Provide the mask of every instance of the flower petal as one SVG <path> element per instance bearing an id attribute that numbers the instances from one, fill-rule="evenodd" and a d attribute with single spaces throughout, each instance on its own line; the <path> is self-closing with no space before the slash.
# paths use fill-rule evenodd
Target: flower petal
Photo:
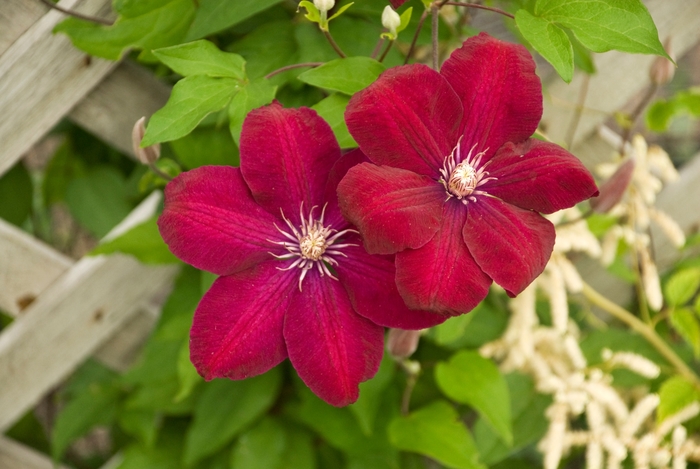
<path id="1" fill-rule="evenodd" d="M 489 176 L 497 178 L 483 185 L 480 189 L 512 205 L 544 213 L 550 213 L 570 207 L 596 194 L 597 188 L 592 175 L 576 157 L 557 145 L 532 139 L 519 144 L 506 144 L 497 153 L 488 165 Z"/>
<path id="2" fill-rule="evenodd" d="M 462 232 L 464 240 L 479 266 L 497 283 L 503 287 L 510 296 L 515 296 L 524 290 L 543 270 L 551 255 L 555 239 L 555 231 L 553 225 L 539 214 L 513 206 L 494 198 L 480 197 L 477 202 L 469 203 L 467 210 L 467 219 Z"/>
<path id="3" fill-rule="evenodd" d="M 308 108 L 292 109 L 284 109 L 278 102 L 273 104 L 251 111 L 244 122 L 240 141 L 241 163 L 241 171 L 256 201 L 262 206 L 275 215 L 282 209 L 286 217 L 297 224 L 301 221 L 299 217 L 300 203 L 304 203 L 305 211 L 315 206 L 323 207 L 324 201 L 323 197 L 328 176 L 334 163 L 340 158 L 340 149 L 331 128 L 315 111 Z"/>
<path id="4" fill-rule="evenodd" d="M 392 254 L 407 248 L 418 248 L 430 240 L 439 226 L 443 202 L 445 195 L 443 188 L 433 180 L 406 170 L 383 166 L 377 166 L 370 163 L 363 163 L 351 168 L 338 186 L 338 194 L 341 211 L 347 220 L 358 228 L 363 238 L 366 250 L 372 254 Z"/>
<path id="5" fill-rule="evenodd" d="M 389 0 L 389 1 L 394 9 L 398 8 L 399 7 L 408 0 Z"/>
<path id="6" fill-rule="evenodd" d="M 339 264 L 335 267 L 339 279 L 347 291 L 350 301 L 357 312 L 377 324 L 387 327 L 406 329 L 422 329 L 434 326 L 445 321 L 448 317 L 437 313 L 418 310 L 412 310 L 407 307 L 398 292 L 395 280 L 396 273 L 393 256 L 369 255 L 360 245 L 346 247 L 341 251 L 348 257 L 339 259 Z M 357 235 L 351 235 L 343 243 L 359 243 L 360 239 Z"/>
<path id="7" fill-rule="evenodd" d="M 506 142 L 520 142 L 531 136 L 536 129 L 542 114 L 542 98 L 541 83 L 535 72 L 535 63 L 526 49 L 522 46 L 495 39 L 482 32 L 479 36 L 470 38 L 445 61 L 440 72 L 452 86 L 462 101 L 464 111 L 462 148 L 467 151 L 477 144 L 476 152 L 488 150 L 486 154 L 487 159 L 491 156 Z"/>
<path id="8" fill-rule="evenodd" d="M 450 154 L 457 142 L 459 135 L 459 124 L 463 114 L 460 100 L 442 76 L 425 65 L 418 64 L 392 68 L 384 72 L 373 84 L 353 96 L 345 112 L 345 118 L 350 132 L 366 155 L 375 163 L 408 170 L 437 178 L 446 156 Z"/>
<path id="9" fill-rule="evenodd" d="M 190 352 L 192 362 L 200 374 L 207 380 L 218 377 L 242 379 L 264 373 L 278 364 L 287 357 L 283 333 L 284 316 L 290 302 L 291 294 L 297 287 L 297 273 L 281 272 L 276 269 L 277 261 L 263 263 L 239 273 L 217 279 L 205 295 L 196 309 L 190 335 Z"/>
<path id="10" fill-rule="evenodd" d="M 269 252 L 272 246 L 267 240 L 279 237 L 274 225 L 276 219 L 259 206 L 252 198 L 238 168 L 219 166 L 205 166 L 180 174 L 165 187 L 164 211 L 157 221 L 161 235 L 173 253 L 182 260 L 198 268 L 222 275 L 229 275 L 270 258 Z"/>
<path id="11" fill-rule="evenodd" d="M 444 204 L 442 223 L 436 235 L 425 245 L 419 249 L 402 251 L 396 255 L 396 281 L 399 292 L 410 308 L 428 310 L 452 316 L 467 313 L 477 306 L 487 295 L 491 280 L 478 266 L 463 241 L 461 231 L 465 221 L 466 211 L 460 201 L 453 200 Z"/>
<path id="12" fill-rule="evenodd" d="M 383 351 L 383 329 L 355 312 L 345 291 L 338 281 L 325 277 L 320 277 L 315 270 L 309 272 L 302 286 L 302 291 L 295 290 L 293 299 L 284 321 L 284 335 L 290 360 L 305 384 L 316 394 L 331 405 L 338 406 L 348 405 L 356 400 L 359 394 L 359 383 L 373 377 L 379 366 Z"/>
<path id="13" fill-rule="evenodd" d="M 360 149 L 354 149 L 342 155 L 340 159 L 334 164 L 328 179 L 324 198 L 327 204 L 325 215 L 326 226 L 329 225 L 340 231 L 348 227 L 349 223 L 343 218 L 338 205 L 338 200 L 337 189 L 340 182 L 347 173 L 350 168 L 364 162 L 369 164 L 369 160 Z"/>

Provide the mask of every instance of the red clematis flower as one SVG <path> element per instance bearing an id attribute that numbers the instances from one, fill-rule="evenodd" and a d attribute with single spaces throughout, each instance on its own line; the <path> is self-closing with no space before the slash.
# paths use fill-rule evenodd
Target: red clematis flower
<path id="1" fill-rule="evenodd" d="M 368 253 L 395 254 L 397 288 L 409 307 L 453 315 L 469 312 L 485 297 L 493 280 L 514 297 L 543 271 L 553 248 L 555 233 L 552 224 L 540 215 L 569 207 L 598 193 L 592 177 L 578 159 L 557 145 L 529 138 L 535 131 L 542 113 L 541 85 L 532 58 L 523 46 L 502 42 L 483 33 L 466 41 L 443 65 L 439 73 L 423 65 L 409 65 L 386 70 L 377 81 L 351 98 L 345 116 L 349 131 L 372 163 L 364 163 L 350 169 L 338 188 L 342 213 L 359 229 Z"/>
<path id="2" fill-rule="evenodd" d="M 390 3 L 394 9 L 395 9 L 399 7 L 404 4 L 407 0 L 389 0 Z"/>
<path id="3" fill-rule="evenodd" d="M 444 321 L 432 313 L 408 310 L 395 287 L 393 258 L 386 256 L 369 256 L 361 246 L 360 237 L 342 217 L 337 204 L 336 186 L 350 167 L 367 159 L 358 150 L 342 156 L 330 127 L 312 109 L 284 109 L 278 103 L 250 112 L 241 132 L 241 167 L 206 166 L 181 174 L 166 186 L 164 211 L 158 222 L 162 237 L 177 256 L 196 267 L 220 275 L 196 309 L 190 339 L 191 360 L 200 374 L 208 380 L 217 377 L 240 379 L 264 373 L 288 357 L 304 382 L 319 396 L 334 406 L 346 405 L 358 399 L 358 383 L 375 375 L 383 352 L 383 326 L 422 329 Z"/>

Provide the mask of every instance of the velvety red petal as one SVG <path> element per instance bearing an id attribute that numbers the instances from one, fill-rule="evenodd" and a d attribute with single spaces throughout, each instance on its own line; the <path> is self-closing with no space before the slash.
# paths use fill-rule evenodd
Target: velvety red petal
<path id="1" fill-rule="evenodd" d="M 345 229 L 349 224 L 342 216 L 338 203 L 337 189 L 340 182 L 347 173 L 350 168 L 364 162 L 369 163 L 369 160 L 360 149 L 354 149 L 342 155 L 340 159 L 334 165 L 329 176 L 324 199 L 328 204 L 326 210 L 325 217 L 326 225 L 330 225 L 339 230 Z"/>
<path id="2" fill-rule="evenodd" d="M 348 295 L 353 306 L 356 311 L 373 322 L 386 327 L 406 329 L 422 329 L 434 326 L 445 321 L 448 317 L 437 313 L 418 310 L 412 310 L 407 307 L 398 292 L 395 280 L 396 272 L 393 256 L 370 255 L 360 246 L 350 246 L 341 250 L 348 258 L 338 258 L 339 264 L 335 267 L 339 279 L 347 291 Z M 361 243 L 358 235 L 350 235 L 343 243 Z"/>
<path id="3" fill-rule="evenodd" d="M 535 72 L 535 64 L 529 52 L 522 46 L 495 39 L 484 33 L 466 40 L 461 48 L 455 50 L 443 64 L 440 72 L 452 86 L 462 101 L 464 111 L 462 148 L 468 151 L 475 144 L 477 152 L 488 150 L 486 155 L 487 159 L 492 155 L 506 142 L 520 142 L 531 136 L 536 129 L 542 114 L 542 98 L 541 83 Z"/>
<path id="4" fill-rule="evenodd" d="M 462 109 L 459 98 L 441 75 L 424 65 L 417 64 L 392 68 L 384 72 L 373 84 L 353 96 L 345 112 L 345 119 L 350 132 L 366 155 L 376 164 L 405 169 L 437 179 L 445 158 L 451 153 L 458 140 Z"/>
<path id="5" fill-rule="evenodd" d="M 219 166 L 205 166 L 180 174 L 165 187 L 164 211 L 157 221 L 161 235 L 173 253 L 184 261 L 198 268 L 222 275 L 228 275 L 269 259 L 272 246 L 267 240 L 279 237 L 274 225 L 276 219 L 257 204 L 252 198 L 238 168 Z"/>
<path id="6" fill-rule="evenodd" d="M 355 313 L 345 290 L 338 281 L 325 277 L 321 277 L 313 270 L 303 282 L 302 291 L 296 290 L 284 322 L 284 335 L 290 360 L 305 384 L 317 395 L 330 404 L 336 406 L 348 405 L 356 400 L 359 394 L 359 383 L 373 377 L 379 366 L 383 352 L 383 328 Z"/>
<path id="7" fill-rule="evenodd" d="M 575 156 L 557 145 L 532 139 L 519 144 L 507 144 L 499 150 L 487 167 L 490 176 L 497 178 L 483 185 L 480 189 L 510 204 L 544 213 L 550 213 L 567 208 L 589 198 L 597 193 L 597 187 L 591 174 Z"/>
<path id="8" fill-rule="evenodd" d="M 478 266 L 463 241 L 461 231 L 465 221 L 465 206 L 454 200 L 444 204 L 442 222 L 437 234 L 425 245 L 419 249 L 403 251 L 397 254 L 395 262 L 397 271 L 396 281 L 399 292 L 410 308 L 427 310 L 448 315 L 457 315 L 467 313 L 477 306 L 487 295 L 491 280 Z"/>
<path id="9" fill-rule="evenodd" d="M 408 0 L 389 0 L 393 8 L 395 9 L 399 7 L 407 1 Z"/>
<path id="10" fill-rule="evenodd" d="M 288 357 L 283 336 L 284 315 L 288 307 L 292 292 L 297 288 L 298 278 L 295 272 L 282 272 L 276 269 L 277 261 L 263 263 L 239 273 L 217 279 L 205 295 L 196 309 L 190 335 L 190 352 L 192 362 L 200 374 L 207 380 L 218 377 L 242 379 L 264 373 Z"/>
<path id="11" fill-rule="evenodd" d="M 329 174 L 333 165 L 341 157 L 340 149 L 331 128 L 315 111 L 308 108 L 292 109 L 285 109 L 278 102 L 273 104 L 251 111 L 244 122 L 240 139 L 241 170 L 255 200 L 274 215 L 279 214 L 281 208 L 287 218 L 298 224 L 300 220 L 299 216 L 300 204 L 304 202 L 305 212 L 314 206 L 322 207 L 325 201 L 323 197 Z"/>
<path id="12" fill-rule="evenodd" d="M 370 163 L 363 163 L 351 168 L 338 186 L 338 194 L 341 211 L 347 220 L 358 228 L 363 238 L 366 250 L 372 254 L 392 254 L 407 248 L 416 248 L 422 246 L 434 235 L 439 225 L 445 193 L 441 185 L 430 178 L 406 170 L 382 166 L 377 166 Z"/>
<path id="13" fill-rule="evenodd" d="M 527 287 L 543 270 L 551 255 L 555 239 L 555 231 L 553 225 L 538 213 L 516 207 L 494 198 L 480 197 L 477 202 L 469 203 L 467 210 L 467 220 L 462 232 L 464 240 L 479 266 L 497 283 L 503 287 L 510 296 L 515 296 Z"/>

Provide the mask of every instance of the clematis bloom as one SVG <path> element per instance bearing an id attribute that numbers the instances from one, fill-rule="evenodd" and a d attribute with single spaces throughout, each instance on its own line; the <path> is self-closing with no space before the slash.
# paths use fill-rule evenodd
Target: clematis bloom
<path id="1" fill-rule="evenodd" d="M 555 236 L 553 225 L 541 215 L 567 208 L 598 193 L 593 178 L 579 160 L 561 147 L 531 138 L 542 115 L 542 93 L 534 62 L 524 46 L 502 42 L 483 33 L 466 41 L 460 49 L 454 51 L 438 72 L 419 64 L 392 68 L 383 73 L 376 82 L 352 97 L 344 115 L 350 132 L 372 163 L 363 163 L 350 169 L 338 187 L 342 214 L 360 230 L 367 251 L 374 254 L 395 254 L 397 288 L 409 307 L 451 315 L 469 312 L 485 297 L 493 280 L 511 296 L 517 295 L 542 272 L 552 252 Z"/>
<path id="2" fill-rule="evenodd" d="M 358 398 L 358 383 L 375 375 L 383 353 L 383 326 L 417 329 L 429 327 L 445 320 L 431 313 L 407 309 L 395 287 L 393 258 L 386 256 L 369 256 L 362 247 L 360 238 L 339 212 L 336 191 L 337 184 L 351 166 L 367 159 L 358 150 L 342 155 L 329 126 L 311 109 L 287 109 L 277 103 L 252 111 L 242 126 L 240 168 L 208 165 L 179 175 L 165 188 L 165 207 L 158 223 L 162 237 L 176 256 L 198 268 L 220 275 L 196 308 L 190 336 L 191 361 L 206 380 L 218 377 L 242 379 L 264 373 L 288 357 L 305 384 L 320 397 L 335 406 L 347 405 Z"/>

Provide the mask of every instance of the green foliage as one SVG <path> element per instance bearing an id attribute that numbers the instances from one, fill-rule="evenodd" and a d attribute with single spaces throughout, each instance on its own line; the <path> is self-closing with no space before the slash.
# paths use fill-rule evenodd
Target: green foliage
<path id="1" fill-rule="evenodd" d="M 700 287 L 700 268 L 688 268 L 675 273 L 664 285 L 664 297 L 667 303 L 672 306 L 681 306 L 689 302 L 693 297 Z"/>
<path id="2" fill-rule="evenodd" d="M 239 166 L 239 153 L 236 144 L 226 130 L 213 127 L 206 127 L 200 126 L 189 134 L 179 139 L 168 142 L 177 159 L 187 170 L 206 165 L 220 165 Z M 245 92 L 244 87 L 237 96 Z"/>
<path id="3" fill-rule="evenodd" d="M 365 57 L 348 57 L 350 58 L 338 59 L 329 62 L 321 66 L 307 71 L 299 75 L 298 79 L 311 85 L 351 95 L 366 87 L 377 79 L 381 72 L 385 70 L 385 66 L 375 60 Z"/>
<path id="4" fill-rule="evenodd" d="M 470 405 L 486 420 L 507 444 L 512 444 L 513 438 L 511 425 L 510 402 L 507 384 L 497 367 L 491 361 L 480 356 L 478 352 L 465 350 L 452 356 L 449 362 L 443 362 L 438 364 L 435 370 L 437 384 L 446 395 L 457 402 Z"/>
<path id="5" fill-rule="evenodd" d="M 235 25 L 281 1 L 282 0 L 238 0 L 234 1 L 226 0 L 200 0 L 199 5 L 195 17 L 187 34 L 185 40 L 199 39 Z"/>
<path id="6" fill-rule="evenodd" d="M 659 391 L 660 402 L 657 411 L 657 421 L 660 423 L 668 417 L 677 413 L 695 401 L 700 401 L 700 391 L 690 382 L 683 377 L 679 376 L 674 376 L 665 381 L 662 385 Z"/>
<path id="7" fill-rule="evenodd" d="M 250 82 L 237 93 L 232 100 L 228 108 L 230 132 L 236 144 L 240 144 L 240 136 L 245 118 L 250 111 L 254 109 L 270 103 L 274 98 L 277 90 L 277 86 L 273 85 L 266 78 L 260 78 Z"/>
<path id="8" fill-rule="evenodd" d="M 23 165 L 17 164 L 0 178 L 0 202 L 0 218 L 16 225 L 21 225 L 31 213 L 32 205 L 32 182 L 29 174 Z"/>
<path id="9" fill-rule="evenodd" d="M 556 70 L 565 82 L 570 82 L 573 75 L 574 61 L 573 46 L 564 28 L 569 29 L 583 46 L 595 52 L 605 52 L 613 49 L 633 53 L 656 54 L 669 58 L 659 40 L 657 30 L 645 6 L 638 0 L 582 0 L 575 2 L 564 0 L 536 0 L 532 13 L 522 9 L 516 13 L 516 24 L 524 37 Z"/>
<path id="10" fill-rule="evenodd" d="M 190 43 L 154 50 L 153 54 L 163 63 L 179 74 L 185 77 L 197 75 L 204 75 L 212 77 L 226 77 L 245 80 L 245 60 L 239 55 L 220 51 L 214 44 L 205 40 L 199 40 Z"/>
<path id="11" fill-rule="evenodd" d="M 204 389 L 196 404 L 194 411 L 193 422 L 187 433 L 184 451 L 184 459 L 186 464 L 190 465 L 216 452 L 227 444 L 247 426 L 259 418 L 272 405 L 278 394 L 281 382 L 280 370 L 276 368 L 260 376 L 240 381 L 234 381 L 223 379 L 215 380 Z"/>
<path id="12" fill-rule="evenodd" d="M 142 142 L 143 147 L 180 138 L 188 134 L 209 114 L 220 110 L 228 104 L 233 96 L 240 88 L 240 81 L 232 78 L 217 78 L 204 75 L 193 75 L 180 80 L 173 88 L 171 96 L 166 105 L 151 117 Z"/>
<path id="13" fill-rule="evenodd" d="M 108 254 L 118 252 L 132 255 L 142 262 L 148 264 L 177 263 L 178 260 L 170 251 L 160 235 L 156 222 L 158 218 L 154 217 L 134 227 L 120 236 L 111 240 L 107 241 L 100 245 L 91 252 L 91 255 Z"/>
<path id="14" fill-rule="evenodd" d="M 688 115 L 694 118 L 700 117 L 700 89 L 696 88 L 680 91 L 670 98 L 666 100 L 659 100 L 652 104 L 646 114 L 646 124 L 649 129 L 656 132 L 662 132 L 668 129 L 673 119 L 681 115 Z"/>
<path id="15" fill-rule="evenodd" d="M 479 461 L 477 448 L 468 430 L 460 420 L 458 415 L 454 408 L 444 401 L 437 401 L 416 411 L 405 417 L 397 417 L 391 424 L 388 430 L 392 444 L 401 449 L 407 451 L 417 452 L 435 459 L 449 468 L 462 469 L 475 469 L 484 467 Z"/>
<path id="16" fill-rule="evenodd" d="M 357 146 L 356 142 L 350 134 L 344 119 L 344 113 L 350 98 L 342 93 L 334 93 L 315 104 L 312 109 L 316 110 L 321 117 L 328 122 L 332 129 L 341 148 L 352 148 Z"/>
<path id="17" fill-rule="evenodd" d="M 75 46 L 91 55 L 112 60 L 119 60 L 127 50 L 131 48 L 143 50 L 141 58 L 153 61 L 151 50 L 175 44 L 183 39 L 194 17 L 195 5 L 191 0 L 151 0 L 142 2 L 126 1 L 114 1 L 114 7 L 119 16 L 114 25 L 110 26 L 100 25 L 70 17 L 58 25 L 53 31 L 67 34 Z"/>
<path id="18" fill-rule="evenodd" d="M 395 364 L 389 356 L 385 354 L 378 371 L 374 378 L 370 380 L 360 384 L 360 396 L 356 403 L 349 406 L 364 434 L 369 436 L 373 433 L 377 416 L 384 397 L 384 392 L 394 378 L 395 370 Z"/>
<path id="19" fill-rule="evenodd" d="M 692 347 L 696 358 L 700 356 L 700 324 L 696 315 L 690 308 L 683 307 L 672 310 L 670 316 L 671 323 L 675 329 Z"/>

